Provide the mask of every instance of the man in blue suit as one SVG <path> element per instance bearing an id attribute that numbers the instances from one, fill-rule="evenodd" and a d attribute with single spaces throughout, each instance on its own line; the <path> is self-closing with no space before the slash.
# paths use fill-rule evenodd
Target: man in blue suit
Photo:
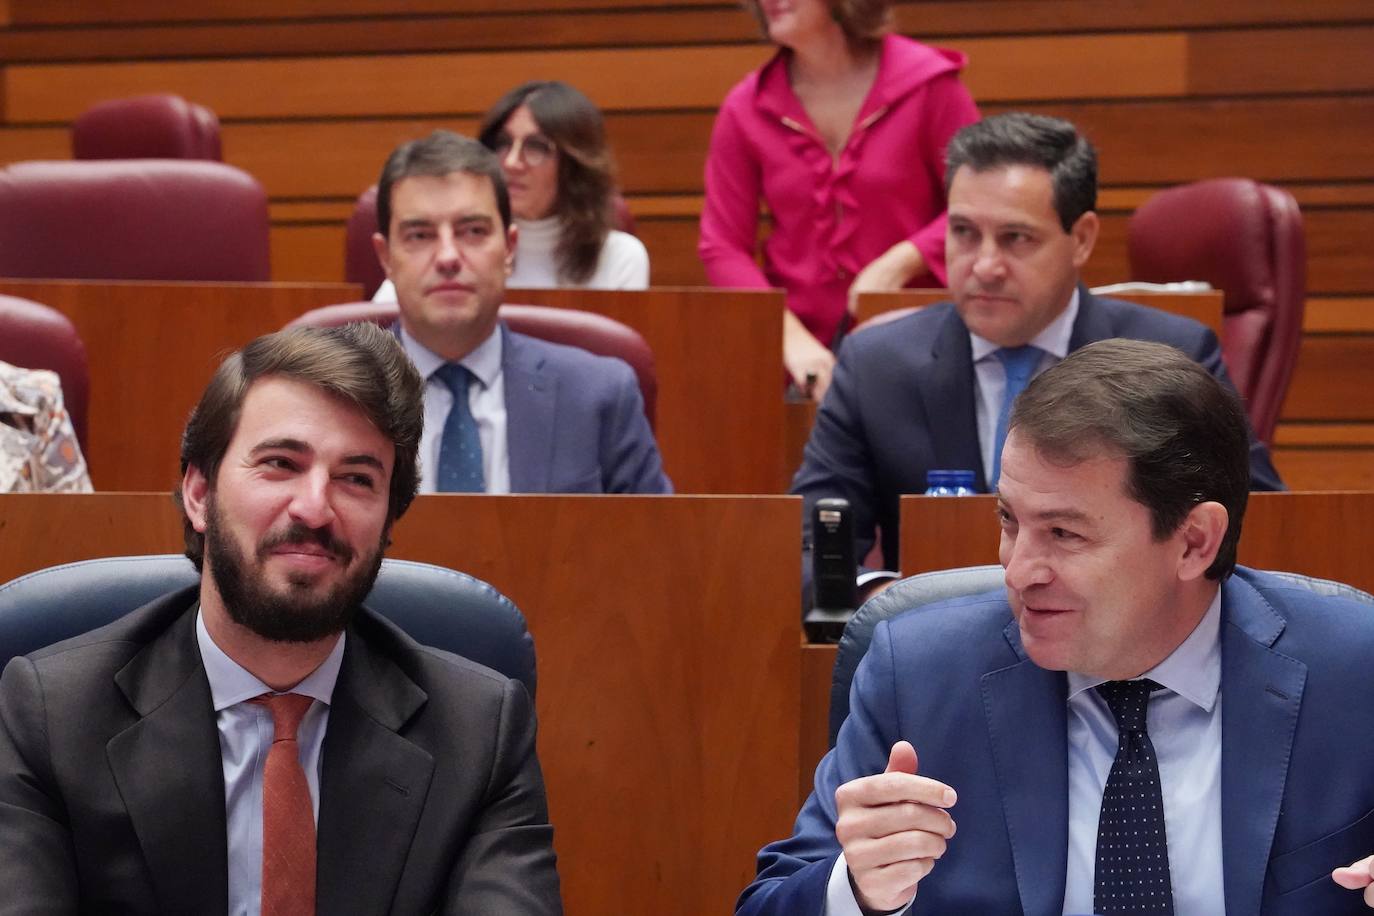
<path id="1" fill-rule="evenodd" d="M 1347 889 L 1369 883 L 1369 862 L 1337 868 L 1374 850 L 1374 717 L 1368 706 L 1374 608 L 1350 598 L 1324 596 L 1275 575 L 1234 567 L 1249 481 L 1247 424 L 1235 393 L 1177 350 L 1157 343 L 1113 339 L 1085 346 L 1034 380 L 1016 402 L 1002 455 L 998 499 L 1006 590 L 942 603 L 880 623 L 854 680 L 848 717 L 789 838 L 762 850 L 757 878 L 740 899 L 739 914 L 947 913 L 1017 913 L 1336 914 L 1363 910 L 1361 898 Z"/>
<path id="2" fill-rule="evenodd" d="M 444 130 L 396 148 L 384 165 L 378 185 L 378 221 L 381 231 L 372 237 L 380 262 L 396 289 L 401 318 L 398 333 L 403 346 L 425 378 L 425 435 L 421 443 L 421 491 L 671 493 L 632 369 L 625 362 L 511 332 L 497 320 L 517 245 L 517 228 L 511 221 L 509 197 L 498 159 L 479 143 Z"/>
<path id="3" fill-rule="evenodd" d="M 1096 155 L 1090 143 L 1066 120 L 1012 112 L 984 119 L 956 133 L 947 152 L 948 214 L 946 262 L 953 301 L 847 337 L 840 351 L 829 393 L 822 404 L 791 490 L 811 504 L 823 497 L 845 497 L 852 504 L 858 557 L 866 557 L 880 530 L 884 569 L 898 570 L 898 513 L 901 494 L 924 492 L 930 469 L 973 470 L 980 493 L 992 491 L 995 481 L 1008 353 L 1030 352 L 1029 374 L 1035 375 L 1089 342 L 1116 337 L 1161 341 L 1176 346 L 1229 385 L 1216 335 L 1197 322 L 1138 305 L 1094 296 L 1078 280 L 1098 237 Z M 1252 488 L 1266 490 L 1283 488 L 1264 446 L 1250 438 Z"/>

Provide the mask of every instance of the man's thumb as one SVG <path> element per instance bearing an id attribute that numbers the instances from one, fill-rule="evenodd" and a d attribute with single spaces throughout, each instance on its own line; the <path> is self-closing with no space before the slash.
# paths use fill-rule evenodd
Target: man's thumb
<path id="1" fill-rule="evenodd" d="M 895 743 L 891 750 L 887 767 L 885 772 L 889 773 L 898 772 L 912 774 L 917 773 L 917 755 L 913 746 L 910 742 L 903 740 Z"/>

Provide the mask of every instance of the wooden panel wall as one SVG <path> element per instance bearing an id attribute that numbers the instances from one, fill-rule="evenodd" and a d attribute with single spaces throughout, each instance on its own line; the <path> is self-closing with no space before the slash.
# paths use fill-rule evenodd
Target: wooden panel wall
<path id="1" fill-rule="evenodd" d="M 173 5 L 160 0 L 6 0 L 0 7 L 0 161 L 68 155 L 67 124 L 93 101 L 140 92 L 175 91 L 216 110 L 223 121 L 226 159 L 260 177 L 272 199 L 274 277 L 327 282 L 342 279 L 343 225 L 356 193 L 373 181 L 383 157 L 396 143 L 440 125 L 470 132 L 480 112 L 507 87 L 524 78 L 557 77 L 581 86 L 605 109 L 627 194 L 660 284 L 694 284 L 703 278 L 694 251 L 703 159 L 715 107 L 730 85 L 768 54 L 750 17 L 730 0 L 679 0 L 659 6 L 632 0 L 235 0 Z M 1367 241 L 1374 229 L 1374 5 L 1366 0 L 1099 0 L 929 0 L 896 4 L 899 30 L 971 55 L 966 81 L 986 113 L 1020 108 L 1062 115 L 1082 124 L 1102 151 L 1104 235 L 1086 277 L 1092 284 L 1126 279 L 1125 224 L 1132 209 L 1159 187 L 1204 177 L 1241 174 L 1278 184 L 1295 193 L 1307 217 L 1310 293 L 1306 340 L 1276 453 L 1281 472 L 1299 487 L 1374 487 L 1374 400 L 1366 397 L 1374 364 L 1374 273 Z"/>

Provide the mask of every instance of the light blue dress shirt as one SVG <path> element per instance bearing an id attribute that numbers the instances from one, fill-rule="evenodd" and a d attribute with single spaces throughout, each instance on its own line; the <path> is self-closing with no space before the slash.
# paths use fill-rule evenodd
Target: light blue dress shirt
<path id="1" fill-rule="evenodd" d="M 1152 696 L 1147 712 L 1147 726 L 1160 768 L 1175 916 L 1209 916 L 1225 912 L 1222 863 L 1221 811 L 1220 610 L 1222 589 L 1218 589 L 1197 628 L 1167 657 L 1144 675 L 1165 687 Z M 1068 672 L 1068 739 L 1069 827 L 1064 914 L 1092 914 L 1097 830 L 1103 793 L 1117 749 L 1118 733 L 1113 715 L 1095 688 L 1105 680 Z M 849 883 L 846 860 L 841 853 L 830 875 L 823 916 L 862 916 Z M 951 842 L 980 842 L 978 837 L 960 836 Z"/>
<path id="2" fill-rule="evenodd" d="M 1221 667 L 1219 638 L 1221 595 L 1219 588 L 1200 623 L 1177 649 L 1144 675 L 1166 688 L 1152 695 L 1145 720 L 1159 765 L 1175 916 L 1208 916 L 1225 912 L 1222 859 L 1221 812 Z M 1069 841 L 1064 914 L 1092 913 L 1097 830 L 1103 792 L 1117 751 L 1118 733 L 1113 715 L 1095 688 L 1103 679 L 1068 673 L 1068 725 Z"/>
<path id="3" fill-rule="evenodd" d="M 1006 373 L 1002 362 L 994 355 L 1002 346 L 970 332 L 971 352 L 975 373 L 975 416 L 985 480 L 991 479 L 997 422 L 1006 388 Z M 1032 374 L 1033 378 L 1066 357 L 1079 306 L 1079 294 L 1076 287 L 1067 307 L 1038 334 L 1027 343 L 1045 352 Z"/>
<path id="4" fill-rule="evenodd" d="M 226 801 L 228 904 L 228 916 L 260 916 L 262 863 L 262 786 L 264 762 L 275 732 L 270 712 L 265 707 L 247 701 L 273 691 L 222 651 L 210 636 L 198 608 L 196 627 L 198 644 L 211 691 L 221 748 Z M 288 692 L 310 696 L 315 700 L 302 720 L 297 733 L 300 760 L 309 788 L 314 814 L 318 822 L 321 755 L 332 693 L 339 673 L 346 637 L 341 634 L 330 654 L 318 668 Z"/>
<path id="5" fill-rule="evenodd" d="M 504 394 L 504 373 L 502 368 L 503 340 L 499 325 L 489 337 L 458 362 L 477 379 L 469 388 L 469 409 L 476 423 L 483 454 L 485 492 L 489 494 L 510 493 L 510 480 L 506 406 Z M 442 433 L 454 399 L 449 388 L 432 373 L 446 362 L 401 329 L 400 338 L 403 348 L 426 382 L 423 398 L 424 422 L 419 451 L 420 493 L 436 492 L 437 470 Z"/>

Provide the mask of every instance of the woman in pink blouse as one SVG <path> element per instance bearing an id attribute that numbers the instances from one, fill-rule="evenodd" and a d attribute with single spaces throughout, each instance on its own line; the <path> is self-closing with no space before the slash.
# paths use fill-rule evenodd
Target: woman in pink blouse
<path id="1" fill-rule="evenodd" d="M 787 291 L 783 359 L 790 377 L 819 401 L 828 385 L 835 358 L 829 348 L 844 323 L 854 294 L 862 291 L 896 289 L 914 281 L 923 285 L 944 285 L 944 154 L 948 139 L 961 127 L 979 119 L 975 105 L 957 77 L 966 57 L 890 34 L 890 0 L 746 0 L 779 50 L 769 62 L 737 84 L 725 98 L 714 127 L 707 162 L 699 252 L 710 281 L 716 286 L 754 288 L 781 287 Z M 759 201 L 771 215 L 772 231 L 763 245 L 763 267 L 755 261 Z"/>

